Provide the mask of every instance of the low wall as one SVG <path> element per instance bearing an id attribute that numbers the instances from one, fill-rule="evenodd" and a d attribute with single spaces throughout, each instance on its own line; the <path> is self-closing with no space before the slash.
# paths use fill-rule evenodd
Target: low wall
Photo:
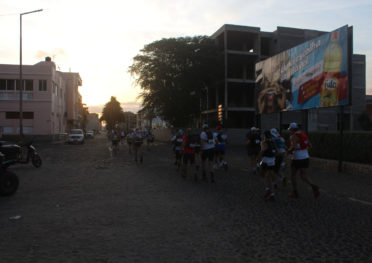
<path id="1" fill-rule="evenodd" d="M 342 172 L 351 174 L 355 174 L 372 175 L 372 165 L 361 164 L 348 162 L 342 162 Z M 333 172 L 338 172 L 338 167 L 339 163 L 338 160 L 332 160 L 324 159 L 313 157 L 311 157 L 310 164 L 311 167 L 317 168 L 330 171 Z"/>
<path id="2" fill-rule="evenodd" d="M 358 164 L 360 163 L 342 162 L 342 172 L 352 174 L 357 174 L 372 175 L 372 165 Z M 338 160 L 331 160 L 312 157 L 311 158 L 310 166 L 312 167 L 337 173 L 338 171 Z M 245 137 L 248 130 L 244 129 L 228 129 L 227 132 L 229 144 L 233 146 L 240 146 L 238 145 L 244 146 L 246 138 Z M 154 130 L 155 140 L 163 142 L 169 142 L 173 135 L 170 128 L 159 128 Z"/>

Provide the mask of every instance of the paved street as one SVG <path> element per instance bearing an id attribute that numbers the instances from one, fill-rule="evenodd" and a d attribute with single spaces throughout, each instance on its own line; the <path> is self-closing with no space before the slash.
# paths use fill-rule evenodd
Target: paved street
<path id="1" fill-rule="evenodd" d="M 217 171 L 215 184 L 200 181 L 196 183 L 190 178 L 183 179 L 174 167 L 170 145 L 156 143 L 152 149 L 145 152 L 143 165 L 135 163 L 126 145 L 122 145 L 118 156 L 111 156 L 108 141 L 102 136 L 88 141 L 83 145 L 71 145 L 63 144 L 51 145 L 43 144 L 39 146 L 44 165 L 38 169 L 28 164 L 10 168 L 20 177 L 20 188 L 13 197 L 0 198 L 0 263 L 42 262 L 225 262 L 372 262 L 372 176 L 353 176 L 345 174 L 332 174 L 314 169 L 310 171 L 311 177 L 321 188 L 321 196 L 315 201 L 310 190 L 299 180 L 300 198 L 295 200 L 287 197 L 290 187 L 279 187 L 276 201 L 268 202 L 263 199 L 263 187 L 258 176 L 249 173 L 249 164 L 243 148 L 232 147 L 228 159 L 231 167 L 227 173 L 222 170 Z M 11 221 L 9 216 L 21 215 L 22 219 Z"/>

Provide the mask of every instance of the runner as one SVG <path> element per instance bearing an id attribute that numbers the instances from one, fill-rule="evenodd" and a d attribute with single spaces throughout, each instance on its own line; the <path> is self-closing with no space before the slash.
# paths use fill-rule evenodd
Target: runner
<path id="1" fill-rule="evenodd" d="M 201 147 L 202 151 L 201 155 L 202 163 L 202 172 L 203 180 L 207 180 L 206 175 L 206 161 L 208 158 L 208 163 L 209 171 L 211 178 L 211 182 L 213 183 L 215 182 L 214 177 L 213 162 L 214 158 L 215 144 L 215 139 L 212 133 L 209 129 L 207 124 L 203 124 L 202 129 L 203 127 L 203 130 L 200 135 L 201 143 Z"/>
<path id="2" fill-rule="evenodd" d="M 226 148 L 227 136 L 222 130 L 222 126 L 221 125 L 217 125 L 216 128 L 216 133 L 214 134 L 215 140 L 216 138 L 215 153 L 215 162 L 214 169 L 216 169 L 219 167 L 224 167 L 225 171 L 227 171 L 228 167 L 227 163 L 224 158 L 226 152 Z"/>
<path id="3" fill-rule="evenodd" d="M 124 130 L 122 130 L 120 136 L 121 134 L 121 136 L 120 140 L 121 144 L 124 144 L 125 133 Z"/>
<path id="4" fill-rule="evenodd" d="M 196 128 L 194 128 L 192 132 L 192 137 L 194 138 L 195 144 L 195 165 L 196 171 L 199 171 L 200 164 L 201 162 L 201 158 L 200 154 L 201 148 L 200 134 L 198 129 Z"/>
<path id="5" fill-rule="evenodd" d="M 285 158 L 286 151 L 287 147 L 286 147 L 284 138 L 283 138 L 275 128 L 271 128 L 270 132 L 273 138 L 273 140 L 278 150 L 278 155 L 276 156 L 275 163 L 275 169 L 274 171 L 276 175 L 276 179 L 282 180 L 281 181 L 283 185 L 287 185 L 287 178 L 285 174 L 281 174 L 280 172 L 281 168 L 285 166 L 284 158 Z M 278 185 L 276 184 L 276 180 L 275 179 L 275 185 Z"/>
<path id="6" fill-rule="evenodd" d="M 129 152 L 131 155 L 132 151 L 134 136 L 134 133 L 132 129 L 130 130 L 129 131 L 127 135 L 127 141 Z"/>
<path id="7" fill-rule="evenodd" d="M 120 132 L 117 130 L 113 131 L 112 134 L 111 138 L 112 144 L 112 152 L 115 156 L 118 153 L 119 149 L 120 136 Z"/>
<path id="8" fill-rule="evenodd" d="M 142 131 L 138 128 L 136 128 L 134 134 L 134 143 L 133 147 L 135 152 L 135 160 L 137 163 L 139 157 L 141 164 L 143 161 L 143 151 L 142 153 L 143 136 Z"/>
<path id="9" fill-rule="evenodd" d="M 297 124 L 293 122 L 289 126 L 288 130 L 289 130 L 291 134 L 290 139 L 290 147 L 287 151 L 291 154 L 293 154 L 292 158 L 291 167 L 291 179 L 293 190 L 289 195 L 289 196 L 294 198 L 298 198 L 297 186 L 296 181 L 296 174 L 299 170 L 301 179 L 309 185 L 311 186 L 315 198 L 319 197 L 319 187 L 311 182 L 307 176 L 306 173 L 309 166 L 309 156 L 308 149 L 311 148 L 311 144 L 306 134 L 302 132 L 299 132 L 299 128 Z"/>
<path id="10" fill-rule="evenodd" d="M 147 133 L 147 139 L 146 137 L 147 144 L 147 148 L 149 151 L 150 147 L 154 141 L 154 134 L 152 132 L 151 128 L 148 128 Z"/>
<path id="11" fill-rule="evenodd" d="M 246 139 L 247 153 L 250 159 L 251 163 L 252 172 L 255 173 L 257 172 L 257 167 L 259 167 L 259 165 L 257 162 L 257 157 L 260 151 L 260 146 L 261 140 L 260 136 L 259 129 L 255 127 L 252 127 L 248 133 L 247 132 Z"/>
<path id="12" fill-rule="evenodd" d="M 274 178 L 275 180 L 275 175 L 274 171 L 275 167 L 275 157 L 277 153 L 277 149 L 271 135 L 270 131 L 264 131 L 264 138 L 261 144 L 261 149 L 257 159 L 260 163 L 260 173 L 264 182 L 265 188 L 264 198 L 268 200 L 275 200 L 275 192 L 273 182 Z"/>
<path id="13" fill-rule="evenodd" d="M 175 163 L 177 167 L 177 170 L 179 170 L 181 166 L 181 163 L 183 151 L 183 145 L 182 147 L 183 141 L 183 131 L 181 128 L 175 136 L 173 136 L 172 140 L 174 147 L 173 147 L 175 155 L 176 161 Z"/>
<path id="14" fill-rule="evenodd" d="M 187 175 L 187 167 L 189 161 L 191 167 L 194 174 L 194 179 L 196 183 L 197 179 L 197 175 L 195 167 L 195 153 L 196 141 L 195 136 L 192 135 L 192 131 L 190 127 L 187 130 L 187 135 L 183 137 L 183 147 L 184 151 L 183 152 L 183 156 L 182 161 L 183 159 L 182 170 L 182 175 L 185 179 Z"/>

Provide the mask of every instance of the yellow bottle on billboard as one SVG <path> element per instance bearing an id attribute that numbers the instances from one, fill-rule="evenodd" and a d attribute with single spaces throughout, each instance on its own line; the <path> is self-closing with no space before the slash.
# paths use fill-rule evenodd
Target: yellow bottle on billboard
<path id="1" fill-rule="evenodd" d="M 338 42 L 339 38 L 339 33 L 340 32 L 336 31 L 332 33 L 331 38 L 331 42 L 327 48 L 324 55 L 323 64 L 323 75 L 324 79 L 322 85 L 320 94 L 319 105 L 321 107 L 338 106 L 338 88 L 340 77 L 341 68 L 342 60 L 342 49 Z"/>

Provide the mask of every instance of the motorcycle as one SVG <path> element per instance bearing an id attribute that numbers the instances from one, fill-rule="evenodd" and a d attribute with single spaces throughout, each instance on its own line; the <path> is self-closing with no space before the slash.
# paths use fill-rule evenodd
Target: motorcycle
<path id="1" fill-rule="evenodd" d="M 33 145 L 32 140 L 26 143 L 16 144 L 10 142 L 4 141 L 0 141 L 0 150 L 4 155 L 4 159 L 1 165 L 4 169 L 12 165 L 18 163 L 24 164 L 30 161 L 34 167 L 39 168 L 42 164 L 42 160 L 36 149 Z"/>
<path id="2" fill-rule="evenodd" d="M 7 169 L 1 165 L 0 170 L 0 196 L 9 196 L 13 194 L 17 191 L 19 184 L 19 180 L 15 173 L 11 172 L 12 171 L 7 171 Z M 3 164 L 5 157 L 0 151 L 0 163 Z"/>

